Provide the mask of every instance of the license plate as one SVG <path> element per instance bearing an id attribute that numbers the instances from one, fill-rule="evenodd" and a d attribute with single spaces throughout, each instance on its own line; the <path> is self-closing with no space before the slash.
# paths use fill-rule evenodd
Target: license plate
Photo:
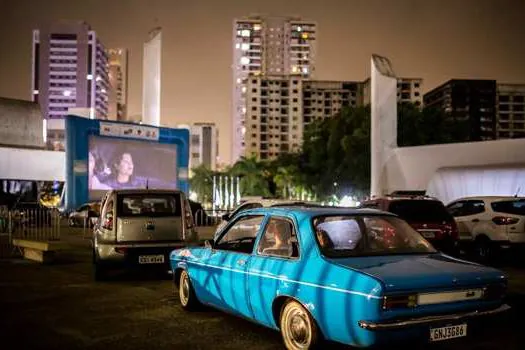
<path id="1" fill-rule="evenodd" d="M 421 235 L 425 238 L 435 238 L 435 233 L 432 231 L 420 231 Z"/>
<path id="2" fill-rule="evenodd" d="M 164 255 L 146 255 L 142 256 L 139 256 L 139 264 L 159 264 L 164 263 Z"/>
<path id="3" fill-rule="evenodd" d="M 467 324 L 463 324 L 459 325 L 451 326 L 436 328 L 430 328 L 430 341 L 439 341 L 451 339 L 455 338 L 464 337 L 467 335 Z"/>

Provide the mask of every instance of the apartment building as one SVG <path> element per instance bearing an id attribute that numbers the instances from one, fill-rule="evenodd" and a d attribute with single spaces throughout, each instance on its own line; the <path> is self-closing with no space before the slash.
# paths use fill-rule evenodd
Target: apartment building
<path id="1" fill-rule="evenodd" d="M 311 78 L 315 70 L 316 42 L 317 26 L 315 22 L 303 20 L 299 18 L 251 16 L 243 19 L 235 19 L 233 27 L 233 106 L 232 125 L 233 129 L 232 148 L 232 163 L 245 154 L 247 149 L 245 135 L 247 123 L 246 109 L 249 102 L 247 96 L 249 89 L 253 89 L 251 78 L 260 76 L 267 77 L 271 76 L 282 77 L 295 76 L 305 79 Z"/>

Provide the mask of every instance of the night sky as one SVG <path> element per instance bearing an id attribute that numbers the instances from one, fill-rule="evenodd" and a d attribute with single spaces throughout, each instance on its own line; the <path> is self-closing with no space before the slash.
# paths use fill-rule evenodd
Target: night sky
<path id="1" fill-rule="evenodd" d="M 485 78 L 514 83 L 525 83 L 525 0 L 382 0 L 258 0 L 186 0 L 0 0 L 0 96 L 24 99 L 30 99 L 31 84 L 31 31 L 41 23 L 62 19 L 86 20 L 98 34 L 106 47 L 122 47 L 130 49 L 129 114 L 141 114 L 142 76 L 142 46 L 148 31 L 156 25 L 163 26 L 163 68 L 161 122 L 167 126 L 191 122 L 217 122 L 220 132 L 220 150 L 221 162 L 230 161 L 230 115 L 232 82 L 231 63 L 233 18 L 255 13 L 273 15 L 293 15 L 318 22 L 318 47 L 316 79 L 361 80 L 369 76 L 370 54 L 377 53 L 389 57 L 398 76 L 424 78 L 424 92 L 451 78 Z"/>

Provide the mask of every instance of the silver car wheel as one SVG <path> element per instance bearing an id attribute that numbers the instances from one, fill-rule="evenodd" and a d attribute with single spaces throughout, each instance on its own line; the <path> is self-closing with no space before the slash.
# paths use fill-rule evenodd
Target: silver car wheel
<path id="1" fill-rule="evenodd" d="M 285 306 L 281 315 L 281 331 L 285 345 L 287 349 L 309 349 L 315 343 L 316 331 L 313 329 L 312 320 L 307 312 L 299 303 L 292 301 Z"/>
<path id="2" fill-rule="evenodd" d="M 188 275 L 186 271 L 182 271 L 180 276 L 179 285 L 179 296 L 182 306 L 187 306 L 189 302 L 190 296 L 190 288 L 189 279 Z"/>

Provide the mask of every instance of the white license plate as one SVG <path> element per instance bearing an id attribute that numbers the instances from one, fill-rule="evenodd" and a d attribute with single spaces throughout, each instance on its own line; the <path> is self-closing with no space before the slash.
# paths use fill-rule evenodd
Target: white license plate
<path id="1" fill-rule="evenodd" d="M 431 231 L 420 231 L 421 235 L 425 238 L 435 238 L 435 232 Z"/>
<path id="2" fill-rule="evenodd" d="M 455 338 L 464 337 L 467 335 L 467 324 L 463 324 L 459 325 L 451 326 L 436 328 L 430 328 L 430 341 L 439 341 L 451 339 Z"/>
<path id="3" fill-rule="evenodd" d="M 164 255 L 146 255 L 142 256 L 139 256 L 139 264 L 159 264 L 164 263 Z"/>

